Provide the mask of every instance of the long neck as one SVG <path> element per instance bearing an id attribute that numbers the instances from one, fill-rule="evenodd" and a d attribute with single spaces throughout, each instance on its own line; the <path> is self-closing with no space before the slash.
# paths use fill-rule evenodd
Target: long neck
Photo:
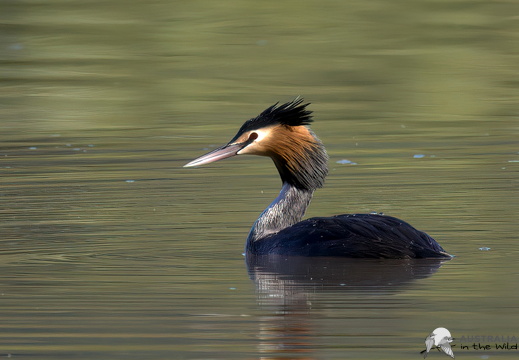
<path id="1" fill-rule="evenodd" d="M 313 195 L 314 190 L 305 190 L 295 187 L 289 183 L 285 182 L 278 196 L 262 213 L 253 226 L 249 234 L 247 241 L 249 243 L 259 240 L 270 234 L 278 232 L 300 221 L 304 215 Z"/>
<path id="2" fill-rule="evenodd" d="M 281 132 L 276 139 L 275 145 L 270 148 L 269 154 L 276 166 L 283 182 L 283 186 L 277 198 L 264 210 L 251 229 L 247 241 L 248 245 L 271 234 L 276 233 L 301 221 L 316 189 L 322 187 L 328 171 L 327 164 L 328 156 L 324 147 L 321 142 L 309 128 L 300 126 L 295 128 L 277 128 Z"/>

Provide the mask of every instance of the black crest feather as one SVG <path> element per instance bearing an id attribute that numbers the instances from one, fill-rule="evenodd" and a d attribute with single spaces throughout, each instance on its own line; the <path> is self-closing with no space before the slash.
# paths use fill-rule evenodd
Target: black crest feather
<path id="1" fill-rule="evenodd" d="M 237 137 L 245 132 L 279 124 L 289 126 L 296 126 L 309 125 L 312 121 L 312 111 L 305 109 L 310 103 L 303 104 L 304 98 L 298 97 L 292 101 L 281 105 L 277 103 L 264 110 L 260 115 L 245 122 L 238 132 Z"/>
<path id="2" fill-rule="evenodd" d="M 260 120 L 266 123 L 266 125 L 279 123 L 283 125 L 294 126 L 308 125 L 313 121 L 311 115 L 313 113 L 305 108 L 311 103 L 302 104 L 304 99 L 298 97 L 292 101 L 281 105 L 275 104 L 263 111 L 255 120 Z"/>

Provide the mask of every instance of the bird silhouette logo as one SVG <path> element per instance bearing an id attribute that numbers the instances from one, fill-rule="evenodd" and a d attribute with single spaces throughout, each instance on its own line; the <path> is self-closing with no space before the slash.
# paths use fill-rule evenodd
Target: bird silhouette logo
<path id="1" fill-rule="evenodd" d="M 426 349 L 420 352 L 425 359 L 431 349 L 435 348 L 439 351 L 453 358 L 454 358 L 453 351 L 450 344 L 454 339 L 446 328 L 441 327 L 437 328 L 425 339 Z"/>

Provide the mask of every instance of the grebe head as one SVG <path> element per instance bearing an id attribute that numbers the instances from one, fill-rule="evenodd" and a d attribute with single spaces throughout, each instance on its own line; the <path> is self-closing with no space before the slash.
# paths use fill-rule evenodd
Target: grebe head
<path id="1" fill-rule="evenodd" d="M 188 163 L 184 167 L 198 166 L 238 155 L 248 154 L 272 157 L 283 181 L 303 190 L 312 190 L 322 186 L 327 172 L 327 154 L 321 142 L 307 126 L 312 122 L 311 112 L 305 108 L 310 104 L 303 104 L 303 98 L 297 98 L 291 102 L 280 105 L 276 104 L 263 111 L 260 115 L 245 122 L 230 142 Z"/>

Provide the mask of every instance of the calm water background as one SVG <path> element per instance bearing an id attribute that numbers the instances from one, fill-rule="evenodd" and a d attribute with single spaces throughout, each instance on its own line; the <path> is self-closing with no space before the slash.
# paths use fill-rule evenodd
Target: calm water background
<path id="1" fill-rule="evenodd" d="M 0 198 L 1 230 L 0 295 L 0 355 L 21 359 L 419 359 L 425 337 L 437 326 L 447 327 L 455 338 L 474 336 L 519 336 L 518 187 L 519 151 L 519 4 L 514 1 L 475 2 L 471 1 L 260 1 L 157 1 L 149 2 L 129 1 L 3 1 L 0 5 Z M 247 265 L 241 253 L 250 225 L 281 187 L 273 164 L 266 158 L 242 157 L 194 169 L 182 169 L 184 163 L 229 140 L 242 123 L 276 101 L 289 101 L 300 94 L 312 103 L 316 121 L 313 127 L 330 152 L 330 174 L 325 188 L 317 192 L 307 216 L 376 211 L 400 217 L 432 235 L 457 258 L 445 263 L 320 261 Z M 518 358 L 519 350 L 461 350 L 459 341 L 454 353 L 461 358 Z M 435 351 L 430 358 L 447 358 Z"/>

